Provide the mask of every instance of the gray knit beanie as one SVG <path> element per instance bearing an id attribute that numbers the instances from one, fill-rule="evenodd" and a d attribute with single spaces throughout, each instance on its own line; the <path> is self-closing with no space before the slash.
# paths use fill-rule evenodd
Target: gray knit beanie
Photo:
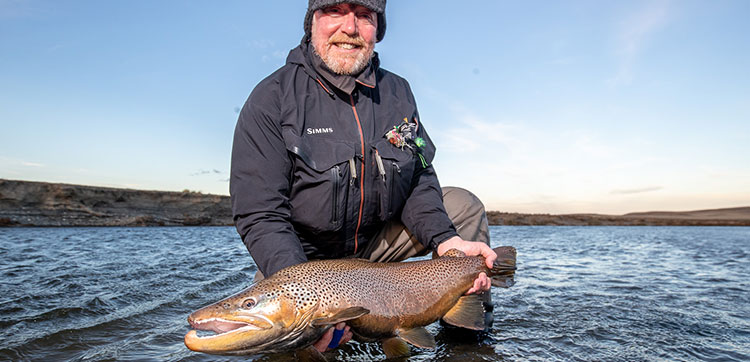
<path id="1" fill-rule="evenodd" d="M 343 3 L 350 3 L 364 6 L 377 13 L 377 28 L 376 39 L 378 43 L 383 39 L 386 28 L 385 14 L 386 0 L 309 0 L 308 7 L 304 22 L 304 29 L 306 38 L 309 42 L 311 38 L 311 25 L 313 13 L 317 10 L 333 5 Z"/>

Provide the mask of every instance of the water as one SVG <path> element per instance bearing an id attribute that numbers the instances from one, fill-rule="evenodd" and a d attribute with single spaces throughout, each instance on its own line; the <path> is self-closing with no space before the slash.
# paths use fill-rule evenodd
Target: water
<path id="1" fill-rule="evenodd" d="M 663 360 L 750 361 L 750 227 L 492 227 L 493 244 L 515 245 L 519 252 L 516 285 L 509 289 L 494 289 L 495 327 L 492 334 L 481 339 L 459 338 L 435 324 L 427 328 L 437 335 L 438 348 L 434 350 L 414 349 L 410 361 L 452 360 L 497 361 L 616 361 Z M 0 329 L 0 360 L 237 360 L 241 358 L 198 354 L 185 349 L 182 340 L 189 327 L 185 318 L 191 311 L 247 287 L 256 268 L 232 227 L 181 227 L 177 228 L 24 228 L 0 229 Z M 350 343 L 334 352 L 340 360 L 384 360 L 379 345 Z M 261 361 L 288 360 L 288 355 L 254 356 Z"/>

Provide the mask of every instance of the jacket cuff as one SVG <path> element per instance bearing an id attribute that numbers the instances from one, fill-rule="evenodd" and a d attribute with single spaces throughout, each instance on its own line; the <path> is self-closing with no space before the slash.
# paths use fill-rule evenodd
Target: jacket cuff
<path id="1" fill-rule="evenodd" d="M 455 236 L 459 236 L 457 232 L 454 230 L 449 230 L 445 232 L 437 235 L 433 237 L 429 244 L 430 249 L 434 251 L 437 251 L 438 246 L 442 243 Z"/>

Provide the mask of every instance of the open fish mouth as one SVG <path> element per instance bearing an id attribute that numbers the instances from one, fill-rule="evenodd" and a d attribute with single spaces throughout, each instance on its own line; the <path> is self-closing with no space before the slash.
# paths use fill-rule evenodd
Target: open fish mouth
<path id="1" fill-rule="evenodd" d="M 273 324 L 268 318 L 261 316 L 252 316 L 246 321 L 228 320 L 220 318 L 212 318 L 201 320 L 196 320 L 190 319 L 189 322 L 195 330 L 190 331 L 191 337 L 195 338 L 206 339 L 215 338 L 238 332 L 253 331 L 258 331 L 272 328 Z M 198 331 L 203 331 L 199 336 Z"/>

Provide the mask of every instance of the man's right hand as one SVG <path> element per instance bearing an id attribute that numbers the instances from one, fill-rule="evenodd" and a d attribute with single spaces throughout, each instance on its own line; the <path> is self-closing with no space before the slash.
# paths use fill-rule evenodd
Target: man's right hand
<path id="1" fill-rule="evenodd" d="M 468 256 L 480 255 L 485 257 L 485 262 L 488 268 L 492 268 L 493 263 L 497 259 L 497 255 L 488 245 L 481 242 L 467 241 L 464 240 L 458 236 L 455 236 L 439 244 L 437 250 L 438 255 L 441 256 L 451 249 L 456 249 L 462 251 Z M 489 290 L 491 286 L 491 281 L 485 273 L 480 273 L 476 279 L 473 286 L 465 293 L 468 294 L 481 293 Z"/>

